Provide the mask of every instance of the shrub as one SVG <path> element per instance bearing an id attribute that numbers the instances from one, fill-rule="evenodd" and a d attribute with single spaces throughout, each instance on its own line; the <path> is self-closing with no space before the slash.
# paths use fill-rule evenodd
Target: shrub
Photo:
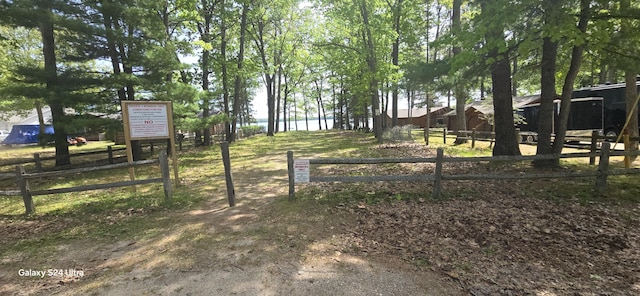
<path id="1" fill-rule="evenodd" d="M 265 131 L 265 127 L 260 125 L 250 125 L 248 126 L 242 126 L 241 129 L 243 133 L 243 136 L 246 137 L 262 133 L 266 132 Z"/>

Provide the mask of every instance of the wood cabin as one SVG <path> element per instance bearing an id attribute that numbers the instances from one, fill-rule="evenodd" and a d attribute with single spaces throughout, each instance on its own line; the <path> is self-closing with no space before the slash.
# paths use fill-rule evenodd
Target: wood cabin
<path id="1" fill-rule="evenodd" d="M 466 130 L 476 129 L 478 131 L 493 132 L 493 127 L 489 119 L 494 115 L 493 103 L 491 99 L 487 99 L 480 101 L 474 101 L 466 105 L 465 108 Z M 516 109 L 532 104 L 540 103 L 540 94 L 526 96 L 516 97 L 513 98 L 513 108 Z M 458 130 L 456 123 L 456 111 L 455 109 L 443 115 L 446 119 L 446 126 L 448 130 Z"/>
<path id="2" fill-rule="evenodd" d="M 427 108 L 426 108 L 410 109 L 398 109 L 398 126 L 411 125 L 422 128 L 426 127 Z M 443 115 L 451 110 L 449 107 L 432 107 L 430 111 L 429 118 L 429 126 L 432 127 L 445 126 L 446 121 Z M 392 110 L 387 110 L 385 115 L 387 126 L 391 127 L 392 123 Z"/>

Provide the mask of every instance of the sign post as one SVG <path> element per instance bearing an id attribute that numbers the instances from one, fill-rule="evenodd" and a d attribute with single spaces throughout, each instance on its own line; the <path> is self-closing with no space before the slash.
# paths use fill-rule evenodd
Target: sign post
<path id="1" fill-rule="evenodd" d="M 125 141 L 127 148 L 127 157 L 129 165 L 133 163 L 133 158 L 131 144 L 131 140 L 169 139 L 172 159 L 172 163 L 174 170 L 174 176 L 177 184 L 179 184 L 178 171 L 178 165 L 175 144 L 175 138 L 172 117 L 172 109 L 171 102 L 165 101 L 121 101 L 124 127 Z M 134 167 L 129 168 L 130 179 L 135 180 Z"/>

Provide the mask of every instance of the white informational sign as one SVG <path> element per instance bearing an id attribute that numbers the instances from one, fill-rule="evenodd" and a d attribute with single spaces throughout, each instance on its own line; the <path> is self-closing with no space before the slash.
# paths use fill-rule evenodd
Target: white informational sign
<path id="1" fill-rule="evenodd" d="M 301 159 L 297 160 L 294 160 L 294 182 L 297 183 L 306 183 L 310 182 L 310 163 L 308 159 Z"/>
<path id="2" fill-rule="evenodd" d="M 129 123 L 130 139 L 149 138 L 169 138 L 169 122 L 168 118 L 167 105 L 163 104 L 128 104 L 127 107 Z"/>

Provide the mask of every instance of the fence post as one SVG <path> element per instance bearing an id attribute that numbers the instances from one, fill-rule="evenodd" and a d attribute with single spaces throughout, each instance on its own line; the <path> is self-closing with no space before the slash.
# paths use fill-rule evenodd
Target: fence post
<path id="1" fill-rule="evenodd" d="M 597 151 L 598 131 L 592 131 L 591 138 L 590 153 L 592 154 L 596 152 Z M 589 165 L 595 165 L 595 156 L 590 156 L 589 161 Z"/>
<path id="2" fill-rule="evenodd" d="M 442 175 L 443 157 L 444 159 L 443 152 L 443 148 L 437 148 L 436 166 L 435 171 L 434 179 L 433 198 L 436 199 L 440 198 L 441 193 L 442 189 L 441 187 L 442 179 Z"/>
<path id="3" fill-rule="evenodd" d="M 229 205 L 231 207 L 235 206 L 235 191 L 233 183 L 233 179 L 231 171 L 230 157 L 229 150 L 229 143 L 224 140 L 221 144 L 222 155 L 225 172 L 226 185 L 227 189 L 227 193 Z"/>
<path id="4" fill-rule="evenodd" d="M 40 154 L 38 153 L 33 153 L 34 161 L 37 173 L 42 171 L 42 163 L 40 158 Z"/>
<path id="5" fill-rule="evenodd" d="M 168 159 L 166 150 L 159 150 L 159 162 L 161 171 L 164 193 L 166 202 L 170 201 L 172 197 L 172 188 L 170 176 L 170 172 Z"/>
<path id="6" fill-rule="evenodd" d="M 16 181 L 20 189 L 24 204 L 25 205 L 26 215 L 31 215 L 34 211 L 34 207 L 32 198 L 29 187 L 28 180 L 21 176 L 26 173 L 22 165 L 18 165 L 20 166 L 16 166 Z"/>
<path id="7" fill-rule="evenodd" d="M 447 129 L 445 127 L 443 130 L 443 143 L 446 144 Z"/>
<path id="8" fill-rule="evenodd" d="M 108 159 L 108 163 L 111 164 L 115 163 L 114 162 L 113 155 L 113 150 L 112 145 L 109 145 L 107 148 Z"/>
<path id="9" fill-rule="evenodd" d="M 289 190 L 289 200 L 292 201 L 295 199 L 295 187 L 294 172 L 293 163 L 294 165 L 294 160 L 293 151 L 287 151 L 287 168 L 288 172 Z"/>
<path id="10" fill-rule="evenodd" d="M 625 152 L 630 152 L 630 136 L 627 127 L 627 129 L 624 130 L 623 139 L 624 146 L 625 148 Z M 625 153 L 624 160 L 625 169 L 629 169 L 631 166 L 631 159 L 629 155 Z"/>
<path id="11" fill-rule="evenodd" d="M 604 193 L 606 189 L 606 185 L 608 174 L 609 159 L 610 151 L 610 142 L 604 142 L 601 148 L 601 152 L 599 161 L 598 172 L 599 174 L 596 181 L 596 188 L 599 193 Z"/>
<path id="12" fill-rule="evenodd" d="M 520 128 L 516 128 L 515 131 L 515 132 L 517 143 L 521 143 L 523 142 L 520 134 Z"/>
<path id="13" fill-rule="evenodd" d="M 477 134 L 476 128 L 473 128 L 472 131 L 472 139 L 471 148 L 475 148 L 476 136 L 476 132 Z"/>
<path id="14" fill-rule="evenodd" d="M 424 139 L 427 147 L 428 145 L 429 147 L 429 135 L 430 127 L 428 126 L 427 125 L 424 129 Z"/>

